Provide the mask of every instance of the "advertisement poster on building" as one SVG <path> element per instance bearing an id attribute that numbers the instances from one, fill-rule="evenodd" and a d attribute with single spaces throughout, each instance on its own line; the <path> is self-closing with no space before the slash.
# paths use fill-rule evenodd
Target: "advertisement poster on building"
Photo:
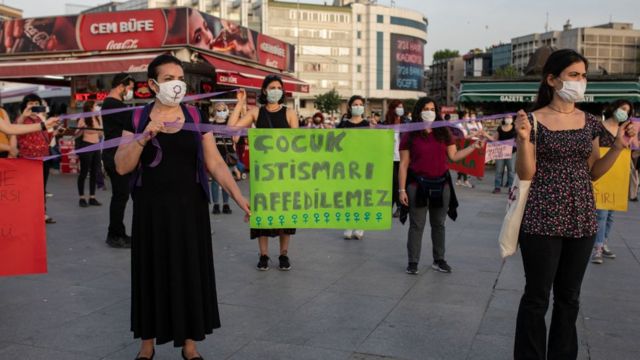
<path id="1" fill-rule="evenodd" d="M 396 90 L 403 90 L 418 91 L 422 89 L 422 83 L 424 68 L 424 49 L 425 41 L 415 37 L 397 34 L 391 34 L 390 69 L 390 88 Z"/>

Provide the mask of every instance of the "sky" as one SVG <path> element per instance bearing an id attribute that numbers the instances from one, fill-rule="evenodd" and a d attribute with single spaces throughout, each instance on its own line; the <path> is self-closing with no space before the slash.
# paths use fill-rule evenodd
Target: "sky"
<path id="1" fill-rule="evenodd" d="M 640 11 L 638 11 L 638 0 L 520 0 L 395 0 L 395 6 L 420 12 L 428 18 L 429 22 L 425 63 L 430 64 L 434 51 L 446 48 L 459 50 L 462 55 L 471 49 L 478 48 L 482 49 L 501 42 L 508 43 L 511 38 L 538 32 L 544 32 L 547 13 L 548 13 L 550 30 L 561 30 L 564 23 L 569 19 L 574 27 L 592 26 L 607 23 L 611 19 L 617 22 L 633 22 L 636 29 L 640 29 Z M 23 9 L 25 17 L 52 16 L 65 13 L 66 4 L 82 3 L 88 5 L 103 4 L 109 0 L 0 0 L 7 5 Z M 301 2 L 323 4 L 332 0 L 301 0 Z M 391 0 L 379 0 L 378 4 L 390 6 Z"/>

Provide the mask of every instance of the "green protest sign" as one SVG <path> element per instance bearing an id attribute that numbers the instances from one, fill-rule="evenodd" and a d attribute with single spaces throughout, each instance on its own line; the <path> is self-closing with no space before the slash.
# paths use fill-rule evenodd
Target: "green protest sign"
<path id="1" fill-rule="evenodd" d="M 391 228 L 392 182 L 394 137 L 392 130 L 354 129 L 343 130 L 313 129 L 249 129 L 250 160 L 250 199 L 252 215 L 250 222 L 252 228 L 314 228 L 384 230 Z"/>

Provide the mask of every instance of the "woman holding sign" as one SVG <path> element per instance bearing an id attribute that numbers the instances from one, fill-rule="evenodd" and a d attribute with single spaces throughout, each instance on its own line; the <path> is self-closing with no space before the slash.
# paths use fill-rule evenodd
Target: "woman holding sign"
<path id="1" fill-rule="evenodd" d="M 299 120 L 294 110 L 288 108 L 283 104 L 285 99 L 284 84 L 280 77 L 276 75 L 269 75 L 263 80 L 259 101 L 263 106 L 249 110 L 241 119 L 240 114 L 241 109 L 246 106 L 246 94 L 243 89 L 239 90 L 237 97 L 238 101 L 229 119 L 229 126 L 244 127 L 250 127 L 254 125 L 258 128 L 299 128 Z M 286 271 L 291 269 L 288 251 L 290 236 L 296 233 L 296 229 L 250 229 L 250 239 L 258 238 L 260 255 L 257 269 L 261 271 L 269 270 L 268 242 L 269 238 L 279 236 L 280 243 L 279 270 Z"/>
<path id="2" fill-rule="evenodd" d="M 457 216 L 456 210 L 458 205 L 449 170 L 449 161 L 460 161 L 482 147 L 483 142 L 476 142 L 464 149 L 458 150 L 449 129 L 445 126 L 431 127 L 437 122 L 444 122 L 436 102 L 432 98 L 423 97 L 418 100 L 414 109 L 412 122 L 423 122 L 429 125 L 425 130 L 407 133 L 403 135 L 399 146 L 400 152 L 399 185 L 399 199 L 402 204 L 409 207 L 410 224 L 407 243 L 408 259 L 407 274 L 417 274 L 421 251 L 422 239 L 428 212 L 431 229 L 431 235 L 433 247 L 433 270 L 450 274 L 452 270 L 445 260 L 445 221 L 448 214 L 454 221 Z"/>
<path id="3" fill-rule="evenodd" d="M 359 95 L 353 95 L 349 100 L 347 104 L 347 112 L 343 117 L 343 121 L 336 127 L 345 129 L 352 128 L 367 128 L 371 126 L 371 123 L 363 117 L 365 110 L 365 99 Z M 343 236 L 345 240 L 349 240 L 353 239 L 362 240 L 364 237 L 364 230 L 354 229 L 348 229 L 344 231 Z"/>
<path id="4" fill-rule="evenodd" d="M 516 149 L 514 146 L 511 158 L 505 159 L 498 159 L 495 161 L 496 169 L 493 194 L 500 194 L 502 185 L 508 188 L 511 188 L 515 175 L 514 167 L 515 169 L 515 161 Z M 497 128 L 496 133 L 491 139 L 493 141 L 503 141 L 515 139 L 516 133 L 513 123 L 513 118 L 510 116 L 504 118 L 500 126 Z M 506 166 L 507 172 L 507 182 L 505 186 L 504 181 L 504 171 Z"/>
<path id="5" fill-rule="evenodd" d="M 122 175 L 132 172 L 133 219 L 132 224 L 132 295 L 131 328 L 135 338 L 142 338 L 138 359 L 152 359 L 154 354 L 154 338 L 159 345 L 171 341 L 175 347 L 182 347 L 182 359 L 201 359 L 196 347 L 196 341 L 201 341 L 216 328 L 220 327 L 215 282 L 210 221 L 208 208 L 209 192 L 207 172 L 225 189 L 248 216 L 248 205 L 217 149 L 213 134 L 182 130 L 187 125 L 200 123 L 200 115 L 196 108 L 180 104 L 186 92 L 182 62 L 171 55 L 163 54 L 154 59 L 148 66 L 148 84 L 156 96 L 156 101 L 146 105 L 141 112 L 135 111 L 132 123 L 126 125 L 122 136 L 130 139 L 136 132 L 140 137 L 127 143 L 121 143 L 115 155 L 116 171 Z"/>
<path id="6" fill-rule="evenodd" d="M 611 105 L 604 113 L 606 119 L 603 123 L 602 131 L 599 137 L 599 145 L 602 147 L 613 147 L 615 143 L 615 138 L 619 130 L 621 124 L 627 121 L 633 112 L 633 106 L 628 100 L 618 100 Z M 591 262 L 595 264 L 602 264 L 605 258 L 613 259 L 617 256 L 608 247 L 608 240 L 609 234 L 613 225 L 613 217 L 614 211 L 610 210 L 598 209 L 596 215 L 598 225 L 598 229 L 596 234 L 594 247 L 592 251 Z"/>
<path id="7" fill-rule="evenodd" d="M 635 131 L 627 121 L 619 127 L 611 149 L 600 158 L 602 124 L 594 116 L 577 109 L 576 103 L 583 100 L 587 84 L 587 60 L 580 54 L 568 48 L 552 52 L 543 68 L 543 74 L 533 112 L 528 115 L 522 110 L 518 112 L 516 123 L 518 154 L 516 161 L 516 170 L 520 180 L 531 180 L 530 186 L 520 230 L 519 242 L 523 261 L 526 283 L 517 318 L 514 352 L 514 359 L 577 359 L 578 343 L 575 323 L 578 315 L 580 288 L 592 248 L 597 226 L 592 180 L 598 179 L 610 169 L 623 149 L 629 146 L 629 136 L 636 136 Z M 554 306 L 548 338 L 545 320 L 551 288 L 554 292 Z"/>

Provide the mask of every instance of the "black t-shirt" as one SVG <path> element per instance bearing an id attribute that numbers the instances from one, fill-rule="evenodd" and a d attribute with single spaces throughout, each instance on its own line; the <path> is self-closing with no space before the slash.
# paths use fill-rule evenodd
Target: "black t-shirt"
<path id="1" fill-rule="evenodd" d="M 502 141 L 506 140 L 515 139 L 517 135 L 516 133 L 515 126 L 512 126 L 510 131 L 503 131 L 502 126 L 498 126 L 497 130 L 498 134 L 498 141 Z M 516 147 L 514 147 L 512 152 L 516 152 Z"/>
<path id="2" fill-rule="evenodd" d="M 102 116 L 105 141 L 108 140 L 121 137 L 123 129 L 131 127 L 132 115 L 133 111 L 125 111 L 117 113 Z M 101 109 L 104 110 L 116 109 L 126 107 L 128 106 L 121 101 L 111 97 L 107 97 L 103 102 Z M 114 158 L 117 148 L 103 150 L 103 156 Z"/>
<path id="3" fill-rule="evenodd" d="M 337 128 L 352 128 L 365 127 L 369 127 L 370 125 L 369 121 L 363 119 L 360 123 L 356 124 L 351 122 L 348 118 L 347 118 L 338 124 Z"/>

